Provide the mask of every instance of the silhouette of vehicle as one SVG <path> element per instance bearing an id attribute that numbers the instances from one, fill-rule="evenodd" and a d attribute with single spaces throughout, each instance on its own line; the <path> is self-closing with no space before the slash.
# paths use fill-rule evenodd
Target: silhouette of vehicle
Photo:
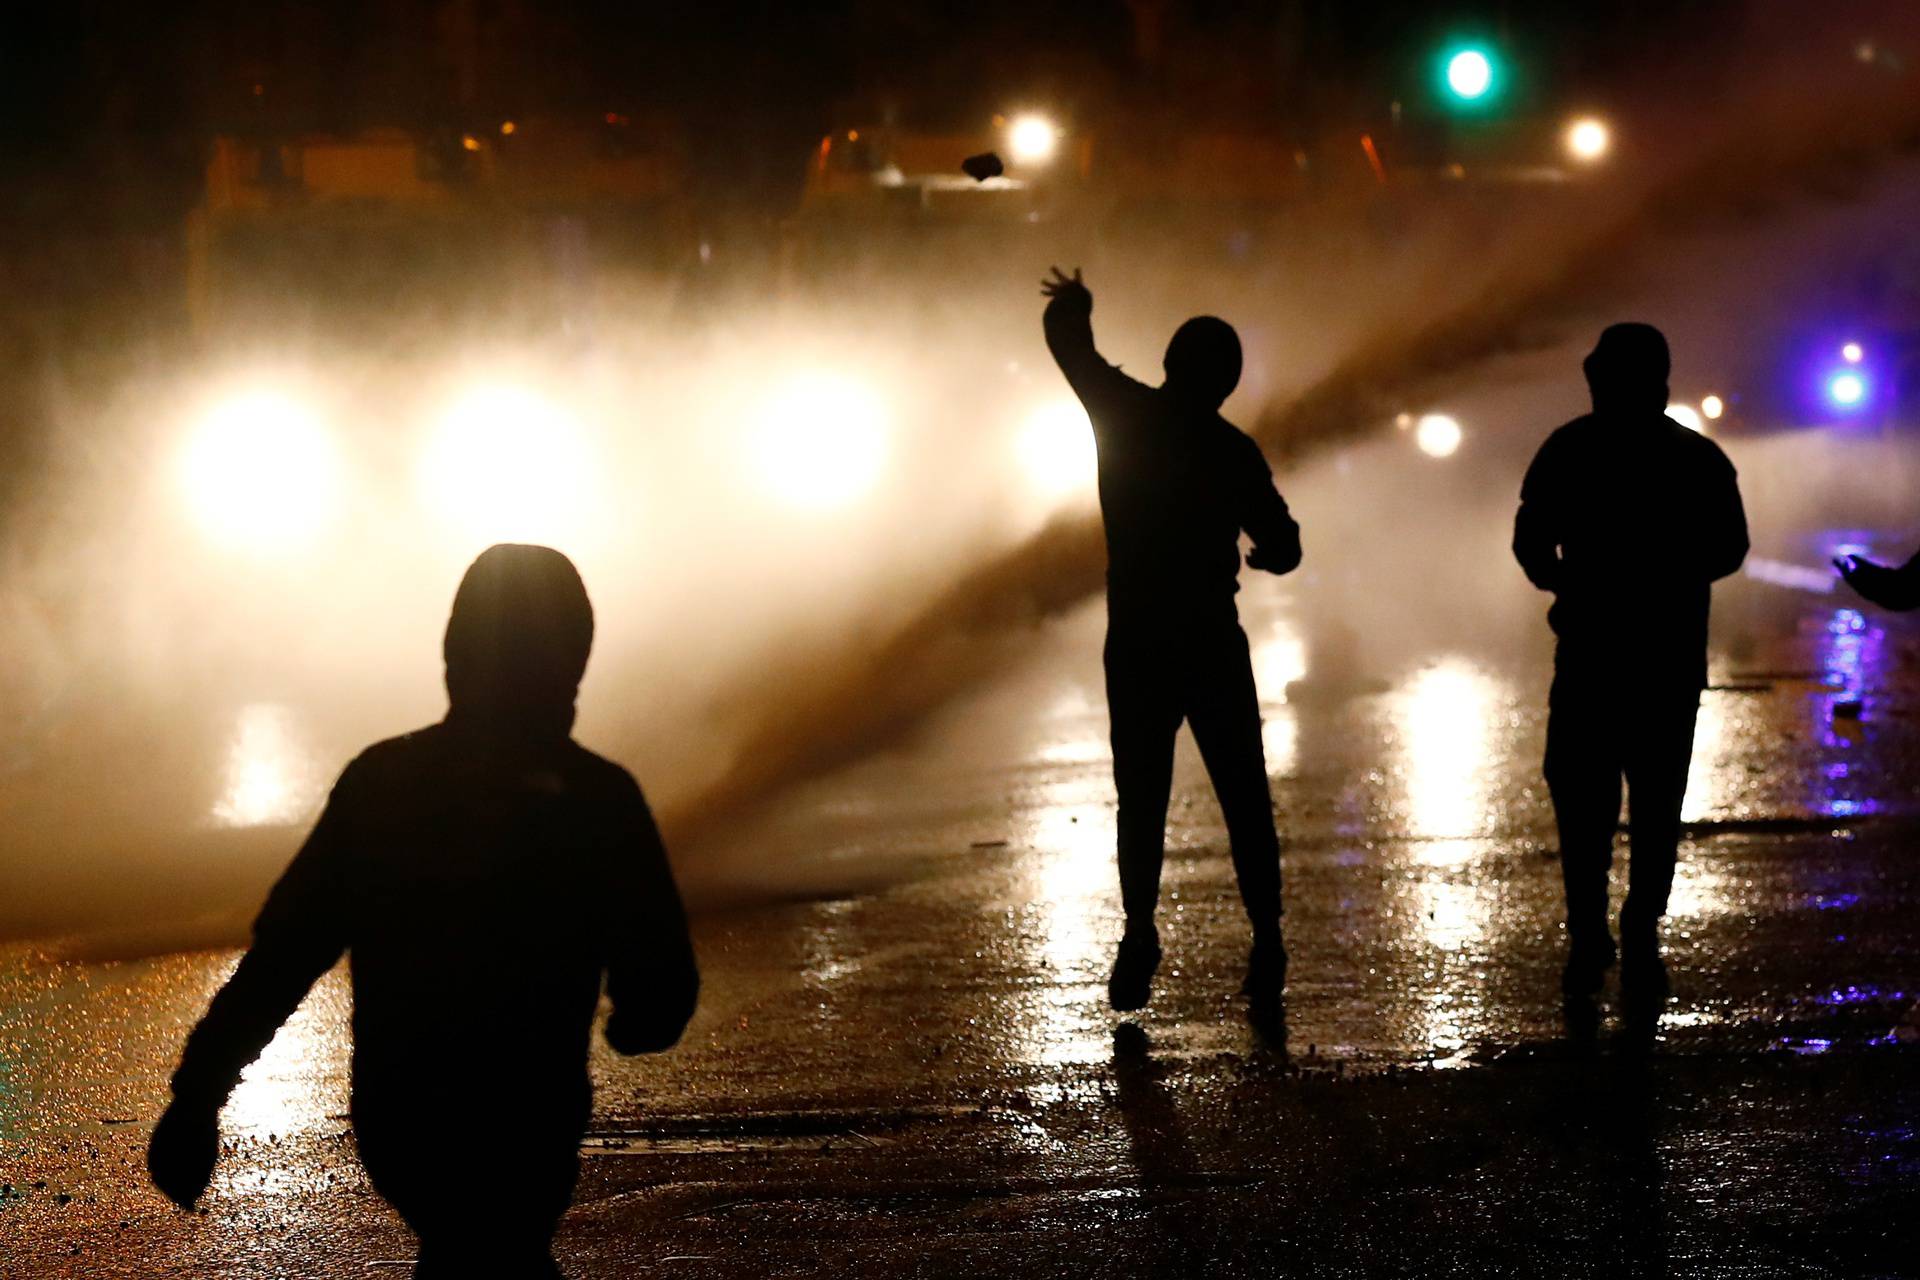
<path id="1" fill-rule="evenodd" d="M 500 121 L 472 132 L 373 128 L 350 134 L 297 133 L 213 139 L 200 199 L 186 223 L 188 315 L 199 333 L 245 334 L 255 325 L 283 326 L 297 319 L 360 337 L 368 326 L 389 326 L 424 313 L 443 324 L 447 310 L 497 310 L 501 293 L 538 298 L 565 314 L 595 290 L 584 277 L 590 267 L 602 283 L 623 275 L 663 283 L 693 263 L 697 245 L 679 130 L 660 120 L 609 113 L 601 117 L 541 117 Z"/>

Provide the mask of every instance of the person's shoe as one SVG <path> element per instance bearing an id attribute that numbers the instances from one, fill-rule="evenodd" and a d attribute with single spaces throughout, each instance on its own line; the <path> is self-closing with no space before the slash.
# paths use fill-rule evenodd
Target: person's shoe
<path id="1" fill-rule="evenodd" d="M 1247 998 L 1247 1019 L 1266 1046 L 1285 1052 L 1286 1036 L 1284 993 L 1288 956 L 1279 936 L 1257 938 L 1250 953 L 1247 973 L 1240 992 Z"/>
<path id="2" fill-rule="evenodd" d="M 1650 938 L 1637 942 L 1630 942 L 1626 945 L 1621 967 L 1621 991 L 1623 1003 L 1630 1013 L 1644 1019 L 1650 1016 L 1656 1021 L 1668 1001 L 1671 989 L 1668 973 L 1661 957 L 1657 940 Z"/>
<path id="3" fill-rule="evenodd" d="M 1605 930 L 1596 933 L 1576 935 L 1571 943 L 1562 981 L 1563 995 L 1570 999 L 1590 998 L 1598 993 L 1604 984 L 1606 972 L 1617 960 L 1617 949 L 1611 936 Z"/>
<path id="4" fill-rule="evenodd" d="M 1563 999 L 1563 1021 L 1568 1049 L 1577 1056 L 1583 1056 L 1591 1052 L 1597 1043 L 1600 1020 L 1600 1010 L 1594 999 L 1588 996 L 1568 996 Z"/>
<path id="5" fill-rule="evenodd" d="M 1121 939 L 1109 981 L 1109 1002 L 1112 1009 L 1119 1012 L 1132 1012 L 1141 1009 L 1148 1003 L 1152 979 L 1162 958 L 1162 951 L 1156 934 L 1148 933 L 1137 934 L 1129 933 Z"/>
<path id="6" fill-rule="evenodd" d="M 1277 1003 L 1284 992 L 1288 961 L 1288 955 L 1279 937 L 1257 939 L 1250 953 L 1247 972 L 1240 991 L 1254 1005 L 1264 1007 Z"/>

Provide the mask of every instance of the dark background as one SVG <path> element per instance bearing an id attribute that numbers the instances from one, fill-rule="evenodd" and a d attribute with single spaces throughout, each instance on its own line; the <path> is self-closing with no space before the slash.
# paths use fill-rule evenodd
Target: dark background
<path id="1" fill-rule="evenodd" d="M 775 209 L 790 201 L 811 140 L 840 120 L 889 116 L 927 125 L 979 116 L 1021 96 L 1096 111 L 1122 105 L 1308 132 L 1427 93 L 1434 50 L 1451 37 L 1497 37 L 1513 64 L 1518 99 L 1573 96 L 1634 71 L 1700 74 L 1738 31 L 1744 7 L 1719 0 L 1676 5 L 1649 0 L 1441 6 L 1399 2 L 1086 0 L 905 4 L 842 0 L 802 4 L 724 0 L 557 0 L 209 0 L 177 5 L 80 0 L 14 8 L 0 45 L 0 214 L 15 248 L 33 232 L 171 227 L 191 204 L 210 137 L 340 132 L 376 125 L 446 131 L 518 116 L 665 112 L 689 137 L 694 179 L 704 200 Z"/>

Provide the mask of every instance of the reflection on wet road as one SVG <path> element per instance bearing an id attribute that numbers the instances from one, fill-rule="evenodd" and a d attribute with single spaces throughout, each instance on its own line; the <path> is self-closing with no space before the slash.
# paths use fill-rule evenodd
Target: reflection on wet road
<path id="1" fill-rule="evenodd" d="M 1409 834 L 1424 842 L 1417 857 L 1428 865 L 1458 865 L 1471 855 L 1471 841 L 1488 834 L 1490 789 L 1493 780 L 1496 718 L 1511 691 L 1469 660 L 1454 655 L 1416 671 L 1388 695 L 1389 711 L 1398 732 L 1400 755 L 1396 770 L 1404 784 Z"/>
<path id="2" fill-rule="evenodd" d="M 1462 1065 L 1558 1038 L 1561 919 L 1551 811 L 1539 776 L 1547 672 L 1465 651 L 1436 653 L 1379 677 L 1317 685 L 1308 643 L 1283 607 L 1248 614 L 1285 855 L 1291 972 L 1289 1042 L 1352 1068 L 1410 1062 Z M 750 834 L 758 858 L 770 849 L 803 880 L 812 850 L 862 848 L 914 859 L 922 876 L 855 907 L 875 936 L 920 954 L 932 975 L 946 970 L 913 941 L 962 926 L 966 1000 L 910 995 L 967 1027 L 964 1050 L 933 1036 L 942 1073 L 964 1060 L 1027 1077 L 1105 1061 L 1113 1021 L 1100 1002 L 1120 919 L 1112 866 L 1112 804 L 1098 666 L 1076 660 L 1097 649 L 1100 618 L 1091 610 L 1057 628 L 1024 669 L 933 723 L 906 749 L 796 790 L 789 805 Z M 1704 694 L 1668 946 L 1680 994 L 1663 1027 L 1671 1049 L 1773 1045 L 1781 1025 L 1806 1019 L 1832 965 L 1865 990 L 1902 990 L 1899 914 L 1916 889 L 1897 853 L 1907 816 L 1880 799 L 1912 761 L 1913 735 L 1887 711 L 1905 695 L 1855 627 L 1819 613 L 1762 659 L 1716 660 L 1716 687 Z M 1191 1059 L 1249 1049 L 1233 998 L 1247 945 L 1218 812 L 1196 756 L 1184 738 L 1177 760 L 1161 921 L 1169 955 L 1147 1019 L 1156 1054 Z M 1872 1036 L 1842 1028 L 1839 1042 L 1865 1047 L 1905 1012 L 1891 995 L 1847 1016 L 1877 1019 Z M 1865 692 L 1866 706 L 1853 737 L 1835 735 L 1835 704 Z M 1864 806 L 1847 814 L 1828 803 L 1839 779 Z M 900 1048 L 900 1029 L 873 1022 L 873 1041 Z M 1873 813 L 1881 825 L 1835 827 Z"/>
<path id="3" fill-rule="evenodd" d="M 1036 1061 L 1052 1065 L 1100 1062 L 1110 1053 L 1108 1020 L 1100 1013 L 1110 949 L 1108 905 L 1114 862 L 1111 839 L 1112 787 L 1092 778 L 1081 778 L 1041 795 L 1026 838 L 1034 857 L 1028 923 L 1036 940 L 1034 970 L 1042 982 L 1036 994 L 1032 1043 L 1028 1051 Z"/>
<path id="4" fill-rule="evenodd" d="M 1550 810 L 1538 778 L 1546 674 L 1465 651 L 1438 653 L 1328 694 L 1284 608 L 1250 613 L 1284 859 L 1292 967 L 1284 1045 L 1250 1030 L 1235 998 L 1247 941 L 1217 807 L 1189 742 L 1178 753 L 1161 921 L 1168 953 L 1150 1010 L 1118 1038 L 1103 986 L 1120 919 L 1113 869 L 1113 804 L 1096 649 L 1101 618 L 1089 610 L 1046 631 L 1023 664 L 895 749 L 794 790 L 786 802 L 713 849 L 683 851 L 705 896 L 727 875 L 791 899 L 700 920 L 708 1000 L 685 1047 L 661 1059 L 616 1060 L 596 1046 L 600 1148 L 631 1159 L 594 1162 L 576 1217 L 583 1238 L 618 1240 L 619 1205 L 660 1161 L 804 1161 L 838 1149 L 862 1153 L 890 1189 L 946 1186 L 959 1148 L 976 1176 L 1062 1200 L 1064 1214 L 1150 1212 L 1169 1188 L 1209 1185 L 1239 1129 L 1267 1113 L 1290 1134 L 1324 1122 L 1275 1082 L 1364 1077 L 1379 1067 L 1432 1065 L 1463 1081 L 1552 1057 L 1559 1038 L 1560 903 Z M 1909 767 L 1911 687 L 1888 656 L 1899 639 L 1845 611 L 1816 616 L 1759 670 L 1716 665 L 1717 687 L 1704 694 L 1668 948 L 1678 994 L 1662 1028 L 1664 1058 L 1708 1065 L 1902 1053 L 1893 1030 L 1920 985 L 1907 945 L 1920 894 L 1894 780 Z M 375 1211 L 346 1139 L 346 974 L 332 973 L 249 1073 L 225 1113 L 232 1143 L 208 1219 L 169 1218 L 139 1189 L 138 1148 L 185 1028 L 232 961 L 229 953 L 84 966 L 20 950 L 0 970 L 0 1133 L 17 1156 L 0 1222 L 33 1257 L 53 1258 L 72 1234 L 112 1257 L 121 1220 L 133 1223 L 141 1274 L 200 1257 L 246 1258 L 270 1275 L 276 1239 L 378 1261 L 406 1257 L 406 1240 Z M 326 781 L 295 718 L 267 704 L 237 716 L 215 822 L 274 824 L 312 812 Z M 1707 1197 L 1721 1174 L 1669 1126 L 1649 1149 Z M 1857 1142 L 1908 1160 L 1912 1143 L 1877 1128 Z M 1230 1157 L 1271 1169 L 1273 1147 Z"/>
<path id="5" fill-rule="evenodd" d="M 326 787 L 322 766 L 311 743 L 303 741 L 293 710 L 285 705 L 260 703 L 245 706 L 238 715 L 226 762 L 224 786 L 212 809 L 211 818 L 220 825 L 240 827 L 295 824 L 313 817 Z"/>

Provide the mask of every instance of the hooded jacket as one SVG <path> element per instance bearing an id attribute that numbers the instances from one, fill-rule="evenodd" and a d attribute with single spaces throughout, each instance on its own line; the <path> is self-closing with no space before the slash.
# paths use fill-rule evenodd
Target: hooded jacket
<path id="1" fill-rule="evenodd" d="M 416 1130 L 451 1107 L 509 1097 L 508 1120 L 576 1141 L 591 1104 L 586 1050 L 604 979 L 613 1007 L 606 1036 L 623 1053 L 663 1049 L 676 1041 L 694 1010 L 699 982 L 682 906 L 648 803 L 628 772 L 571 741 L 574 700 L 592 639 L 592 608 L 571 562 L 548 548 L 502 544 L 482 553 L 459 586 L 445 638 L 449 714 L 436 725 L 371 746 L 345 768 L 308 840 L 273 889 L 253 928 L 253 944 L 190 1037 L 173 1081 L 175 1095 L 218 1103 L 319 977 L 346 953 L 353 969 L 354 1116 L 364 1155 L 380 1145 L 377 1130 Z"/>

